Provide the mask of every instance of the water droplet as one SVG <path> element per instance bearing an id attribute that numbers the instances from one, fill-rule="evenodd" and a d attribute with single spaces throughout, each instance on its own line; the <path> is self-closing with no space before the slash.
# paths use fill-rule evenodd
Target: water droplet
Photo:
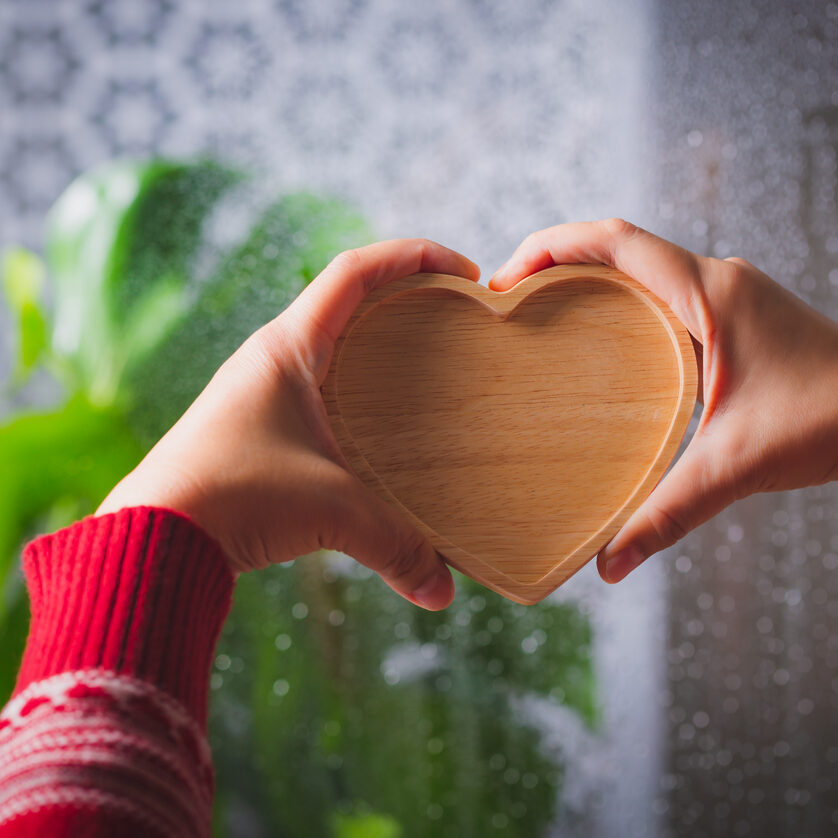
<path id="1" fill-rule="evenodd" d="M 442 816 L 444 811 L 441 805 L 437 803 L 430 803 L 427 808 L 427 815 L 429 819 L 436 820 L 440 819 Z"/>

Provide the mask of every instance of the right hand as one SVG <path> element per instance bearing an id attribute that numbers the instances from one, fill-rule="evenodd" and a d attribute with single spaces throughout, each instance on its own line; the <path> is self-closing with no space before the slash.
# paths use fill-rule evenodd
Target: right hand
<path id="1" fill-rule="evenodd" d="M 505 291 L 530 274 L 556 264 L 597 263 L 613 266 L 637 280 L 668 304 L 693 336 L 700 362 L 699 394 L 705 406 L 698 429 L 682 456 L 597 558 L 600 573 L 607 582 L 618 582 L 652 554 L 672 544 L 736 500 L 757 492 L 787 490 L 838 480 L 838 326 L 741 258 L 722 260 L 696 255 L 618 218 L 604 221 L 561 225 L 531 234 L 489 282 L 494 290 Z"/>

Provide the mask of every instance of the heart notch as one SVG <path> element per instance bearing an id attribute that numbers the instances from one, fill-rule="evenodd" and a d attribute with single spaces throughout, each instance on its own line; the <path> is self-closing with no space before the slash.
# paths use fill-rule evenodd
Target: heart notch
<path id="1" fill-rule="evenodd" d="M 364 299 L 338 340 L 322 391 L 330 423 L 347 463 L 362 482 L 405 515 L 452 566 L 508 598 L 528 605 L 540 601 L 598 553 L 652 490 L 678 450 L 696 403 L 697 362 L 688 332 L 662 301 L 624 273 L 600 266 L 576 265 L 549 268 L 500 293 L 453 275 L 419 274 L 379 287 Z"/>

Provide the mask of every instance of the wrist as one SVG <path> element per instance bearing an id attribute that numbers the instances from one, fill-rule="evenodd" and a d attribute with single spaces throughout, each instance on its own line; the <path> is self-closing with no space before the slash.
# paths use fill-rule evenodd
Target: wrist
<path id="1" fill-rule="evenodd" d="M 179 512 L 146 507 L 133 507 L 108 515 L 90 517 L 30 543 L 25 550 L 23 564 L 31 599 L 32 618 L 29 641 L 16 686 L 18 692 L 30 683 L 69 671 L 105 671 L 149 681 L 181 701 L 202 722 L 205 714 L 205 695 L 191 689 L 181 674 L 186 667 L 202 684 L 208 676 L 209 664 L 220 628 L 229 610 L 233 580 L 217 542 Z"/>
<path id="2" fill-rule="evenodd" d="M 239 570 L 231 560 L 218 520 L 206 512 L 192 481 L 172 468 L 160 473 L 150 467 L 144 460 L 138 467 L 119 482 L 105 498 L 95 512 L 95 518 L 117 513 L 122 510 L 141 508 L 152 508 L 176 514 L 200 529 L 220 546 L 220 554 L 234 577 L 238 575 Z"/>

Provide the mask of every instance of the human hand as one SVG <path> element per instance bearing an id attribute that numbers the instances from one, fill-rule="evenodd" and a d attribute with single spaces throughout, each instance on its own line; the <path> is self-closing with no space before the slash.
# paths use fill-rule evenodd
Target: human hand
<path id="1" fill-rule="evenodd" d="M 599 555 L 598 568 L 605 581 L 618 582 L 652 554 L 672 544 L 737 499 L 757 492 L 785 490 L 838 480 L 838 326 L 739 257 L 723 260 L 696 255 L 617 218 L 604 221 L 561 225 L 531 234 L 492 278 L 489 287 L 502 292 L 533 273 L 556 264 L 597 263 L 613 266 L 636 279 L 667 303 L 693 336 L 699 358 L 699 395 L 705 405 L 697 431 L 682 456 Z"/>
<path id="2" fill-rule="evenodd" d="M 344 551 L 379 573 L 390 587 L 413 602 L 434 611 L 450 604 L 454 591 L 450 571 L 435 550 L 401 515 L 367 489 L 350 473 L 332 433 L 319 389 L 327 373 L 336 338 L 366 293 L 391 280 L 426 270 L 478 279 L 479 269 L 464 257 L 437 244 L 422 240 L 395 240 L 340 254 L 302 293 L 289 308 L 256 332 L 225 362 L 185 414 L 130 474 L 115 487 L 96 512 L 101 515 L 131 505 L 168 507 L 186 513 L 221 544 L 234 572 L 260 568 L 325 548 Z"/>

